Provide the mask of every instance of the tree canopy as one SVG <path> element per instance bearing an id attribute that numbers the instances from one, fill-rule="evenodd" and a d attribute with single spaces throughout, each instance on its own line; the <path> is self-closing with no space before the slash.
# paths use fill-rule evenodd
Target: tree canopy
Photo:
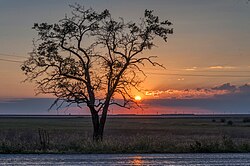
<path id="1" fill-rule="evenodd" d="M 139 84 L 144 80 L 140 78 L 140 73 L 145 75 L 141 67 L 146 63 L 150 63 L 154 66 L 163 66 L 154 60 L 155 56 L 144 56 L 141 53 L 154 47 L 154 41 L 156 37 L 160 37 L 166 42 L 169 34 L 173 34 L 172 23 L 167 20 L 162 20 L 157 16 L 155 16 L 151 10 L 145 10 L 144 15 L 139 22 L 126 22 L 121 18 L 115 20 L 107 9 L 99 13 L 91 8 L 87 9 L 78 4 L 70 5 L 72 12 L 70 17 L 66 16 L 57 23 L 53 24 L 45 23 L 35 23 L 33 29 L 37 31 L 38 35 L 38 39 L 34 42 L 34 48 L 29 57 L 22 66 L 22 69 L 27 76 L 27 80 L 36 81 L 38 93 L 51 94 L 57 97 L 56 103 L 62 101 L 70 104 L 75 103 L 79 105 L 85 103 L 89 109 L 92 117 L 95 132 L 100 132 L 101 138 L 108 110 L 110 105 L 117 105 L 121 107 L 130 108 L 135 103 L 134 98 L 131 94 L 131 89 L 138 89 Z M 123 99 L 116 101 L 116 97 Z"/>

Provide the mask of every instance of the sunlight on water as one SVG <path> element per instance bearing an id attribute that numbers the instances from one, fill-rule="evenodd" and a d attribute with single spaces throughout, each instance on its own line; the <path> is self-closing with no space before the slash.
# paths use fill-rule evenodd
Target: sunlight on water
<path id="1" fill-rule="evenodd" d="M 133 156 L 132 165 L 137 166 L 142 166 L 144 162 L 141 156 L 135 156 L 134 158 Z"/>
<path id="2" fill-rule="evenodd" d="M 232 166 L 240 166 L 249 165 L 250 161 L 250 154 L 246 153 L 222 154 L 216 153 L 218 154 L 89 154 L 73 155 L 67 154 L 63 155 L 55 154 L 40 154 L 42 155 L 34 154 L 4 154 L 0 155 L 0 166 L 9 165 L 29 166 L 34 165 L 50 165 L 57 166 L 66 165 L 75 166 L 79 165 L 84 166 L 94 165 L 99 166 L 99 165 L 104 166 L 142 166 L 146 165 L 157 166 L 163 165 L 168 166 L 190 166 L 188 165 L 197 166 L 225 166 L 223 165 Z"/>

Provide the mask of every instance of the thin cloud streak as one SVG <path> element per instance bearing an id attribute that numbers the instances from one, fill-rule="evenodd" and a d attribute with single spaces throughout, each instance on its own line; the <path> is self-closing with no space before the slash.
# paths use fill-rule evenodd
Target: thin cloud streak
<path id="1" fill-rule="evenodd" d="M 237 67 L 233 66 L 223 66 L 217 65 L 219 66 L 210 66 L 209 69 L 235 69 Z"/>

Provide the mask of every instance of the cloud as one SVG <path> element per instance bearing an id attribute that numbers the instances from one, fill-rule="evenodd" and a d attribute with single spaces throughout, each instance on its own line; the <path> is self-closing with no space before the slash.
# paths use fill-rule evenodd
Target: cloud
<path id="1" fill-rule="evenodd" d="M 237 90 L 237 87 L 234 85 L 229 84 L 231 83 L 225 83 L 225 84 L 218 86 L 217 86 L 211 89 L 216 90 L 223 90 L 232 91 L 233 92 Z"/>
<path id="2" fill-rule="evenodd" d="M 195 67 L 189 68 L 184 69 L 184 70 L 189 71 L 193 71 L 197 69 L 197 67 L 193 66 Z"/>
<path id="3" fill-rule="evenodd" d="M 162 90 L 158 90 L 146 91 L 145 94 L 149 98 L 151 97 L 149 96 L 155 97 L 159 97 L 163 99 L 169 99 L 173 98 L 178 99 L 184 99 L 205 98 L 209 98 L 222 95 L 227 95 L 234 94 L 234 95 L 239 93 L 241 94 L 246 93 L 250 93 L 250 85 L 246 84 L 238 87 L 229 83 L 226 83 L 221 85 L 209 88 L 202 88 L 190 89 L 178 90 L 174 89 Z"/>
<path id="4" fill-rule="evenodd" d="M 246 84 L 241 86 L 240 85 L 239 89 L 241 93 L 250 93 L 250 85 Z"/>
<path id="5" fill-rule="evenodd" d="M 218 65 L 216 66 L 210 66 L 209 69 L 235 69 L 237 67 L 231 66 L 224 66 Z"/>
<path id="6" fill-rule="evenodd" d="M 38 115 L 44 114 L 48 115 L 49 114 L 54 114 L 54 115 L 58 113 L 61 114 L 79 114 L 79 108 L 74 105 L 73 105 L 69 108 L 65 107 L 61 107 L 58 111 L 56 106 L 52 108 L 49 110 L 55 99 L 51 98 L 25 98 L 21 99 L 1 99 L 0 102 L 0 114 L 34 114 L 32 115 L 40 114 Z"/>
<path id="7" fill-rule="evenodd" d="M 53 102 L 53 100 L 52 99 L 42 98 L 27 98 L 23 99 L 1 99 L 0 106 L 0 114 L 50 114 L 48 110 Z"/>
<path id="8" fill-rule="evenodd" d="M 187 89 L 183 91 L 178 90 L 181 93 L 191 93 L 189 98 L 182 97 L 176 98 L 161 98 L 161 96 L 157 99 L 150 99 L 144 102 L 148 105 L 160 107 L 170 107 L 173 109 L 178 109 L 179 107 L 186 108 L 199 108 L 202 110 L 210 110 L 210 112 L 221 113 L 250 113 L 250 85 L 246 84 L 238 87 L 229 83 L 226 83 L 219 86 L 212 88 L 202 89 L 204 88 L 191 89 Z M 172 92 L 176 92 L 173 89 Z M 201 92 L 203 93 L 196 93 Z"/>
<path id="9" fill-rule="evenodd" d="M 155 91 L 146 91 L 145 94 L 146 96 L 159 97 L 160 94 L 164 93 L 164 91 L 157 90 Z"/>
<path id="10" fill-rule="evenodd" d="M 150 96 L 154 97 L 158 97 L 168 99 L 174 98 L 178 99 L 199 98 L 207 98 L 212 97 L 216 95 L 220 95 L 224 94 L 229 93 L 227 90 L 221 89 L 214 89 L 208 88 L 210 89 L 202 88 L 198 88 L 194 89 L 186 89 L 182 90 L 170 89 L 163 91 L 159 90 L 151 91 L 144 92 L 146 93 L 144 94 L 150 98 Z"/>
<path id="11" fill-rule="evenodd" d="M 176 80 L 180 81 L 184 81 L 186 79 L 183 78 L 179 78 Z"/>

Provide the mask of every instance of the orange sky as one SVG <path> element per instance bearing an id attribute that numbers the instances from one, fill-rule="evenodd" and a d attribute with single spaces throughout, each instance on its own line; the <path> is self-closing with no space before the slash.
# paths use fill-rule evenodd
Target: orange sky
<path id="1" fill-rule="evenodd" d="M 250 23 L 249 19 L 250 13 L 250 5 L 243 0 L 215 0 L 203 1 L 197 0 L 177 1 L 148 0 L 126 1 L 120 1 L 110 0 L 98 1 L 84 0 L 86 7 L 92 6 L 95 9 L 100 10 L 108 8 L 115 17 L 123 17 L 127 20 L 137 20 L 142 16 L 144 9 L 153 9 L 160 18 L 168 19 L 173 22 L 174 34 L 169 37 L 167 43 L 157 40 L 155 49 L 143 53 L 146 55 L 151 55 L 159 57 L 157 61 L 164 65 L 166 69 L 152 67 L 147 65 L 144 70 L 147 75 L 145 82 L 141 85 L 143 92 L 136 92 L 132 95 L 141 95 L 143 99 L 162 99 L 213 98 L 214 96 L 231 94 L 232 91 L 213 89 L 227 83 L 238 86 L 250 83 Z M 65 0 L 53 2 L 49 0 L 39 1 L 24 0 L 20 1 L 9 0 L 0 2 L 0 18 L 1 22 L 0 33 L 0 98 L 16 98 L 53 97 L 43 95 L 35 96 L 35 87 L 33 83 L 21 83 L 25 78 L 20 69 L 21 63 L 12 61 L 24 61 L 28 56 L 28 52 L 32 51 L 32 39 L 36 38 L 36 34 L 31 28 L 35 22 L 44 22 L 54 23 L 70 11 L 68 5 L 71 1 Z M 83 3 L 79 0 L 76 0 L 76 2 Z"/>
<path id="2" fill-rule="evenodd" d="M 156 41 L 157 47 L 151 51 L 143 53 L 149 55 L 155 55 L 159 57 L 158 61 L 166 67 L 166 71 L 160 68 L 154 69 L 148 65 L 145 70 L 148 75 L 143 87 L 148 90 L 164 90 L 173 89 L 200 88 L 211 87 L 223 84 L 229 82 L 233 84 L 240 85 L 250 82 L 250 49 L 249 45 L 250 41 L 250 35 L 249 31 L 250 27 L 249 17 L 250 13 L 250 5 L 242 1 L 227 0 L 215 1 L 214 0 L 208 1 L 188 0 L 184 2 L 174 1 L 164 1 L 158 0 L 153 2 L 149 1 L 144 1 L 144 6 L 140 5 L 139 0 L 134 3 L 123 3 L 111 0 L 100 2 L 85 1 L 85 5 L 98 9 L 108 8 L 115 17 L 124 17 L 125 19 L 136 20 L 142 15 L 145 8 L 152 9 L 162 18 L 168 19 L 173 22 L 174 34 L 170 36 L 167 43 L 160 41 Z M 34 2 L 29 0 L 25 0 L 21 2 L 11 1 L 1 1 L 0 14 L 1 26 L 0 33 L 0 58 L 19 61 L 23 61 L 25 58 L 11 56 L 12 55 L 28 57 L 27 53 L 32 49 L 32 39 L 36 37 L 35 33 L 31 28 L 34 22 L 48 21 L 53 23 L 70 10 L 68 6 L 69 1 L 65 0 L 58 2 Z M 13 97 L 34 97 L 34 85 L 27 83 L 24 84 L 20 82 L 25 78 L 22 74 L 19 63 L 12 62 L 0 61 L 0 73 L 1 77 L 0 88 L 0 97 L 4 98 Z M 129 13 L 127 11 L 128 7 L 131 9 Z M 1 54 L 9 54 L 10 56 L 6 56 Z M 22 11 L 21 14 L 16 14 Z"/>

